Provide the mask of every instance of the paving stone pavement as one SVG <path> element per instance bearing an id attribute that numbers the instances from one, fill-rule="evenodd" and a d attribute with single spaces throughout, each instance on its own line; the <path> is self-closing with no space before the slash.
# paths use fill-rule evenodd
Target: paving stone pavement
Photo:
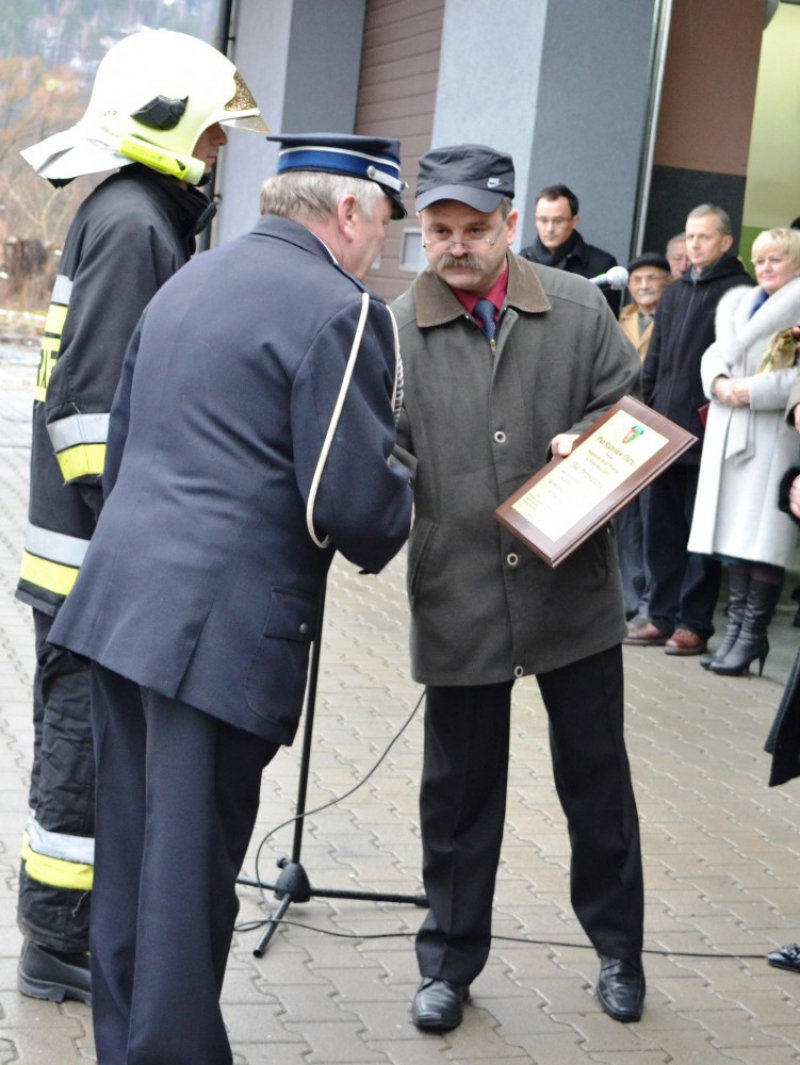
<path id="1" fill-rule="evenodd" d="M 422 916 L 414 905 L 321 898 L 293 906 L 261 959 L 253 955 L 261 931 L 249 927 L 274 909 L 272 893 L 241 887 L 241 927 L 235 938 L 222 1000 L 238 1065 L 505 1065 L 649 1065 L 733 1063 L 777 1065 L 800 1060 L 800 977 L 768 968 L 762 955 L 776 945 L 800 937 L 799 867 L 800 783 L 771 791 L 766 786 L 768 761 L 761 749 L 799 633 L 790 626 L 793 607 L 787 599 L 773 628 L 776 648 L 763 678 L 718 678 L 704 673 L 693 659 L 670 658 L 657 649 L 625 648 L 627 732 L 641 817 L 646 871 L 647 1006 L 641 1023 L 623 1026 L 605 1017 L 592 993 L 598 965 L 569 907 L 567 835 L 552 783 L 544 715 L 535 680 L 522 681 L 515 690 L 507 830 L 496 896 L 495 942 L 487 969 L 475 983 L 462 1027 L 447 1036 L 420 1035 L 410 1023 L 409 1003 L 417 982 L 412 935 Z M 421 694 L 408 675 L 402 557 L 378 578 L 361 576 L 337 562 L 330 578 L 308 793 L 309 810 L 328 804 L 363 781 L 392 740 L 396 740 L 381 764 L 357 791 L 329 809 L 308 815 L 302 837 L 301 860 L 315 888 L 409 894 L 421 891 L 416 799 L 421 753 L 421 711 L 399 735 Z M 18 851 L 24 820 L 31 744 L 30 699 L 33 641 L 29 611 L 13 599 L 26 507 L 30 400 L 35 360 L 31 351 L 0 346 L 0 1027 L 0 1064 L 65 1065 L 94 1060 L 90 1012 L 83 1005 L 40 1003 L 18 995 L 14 981 L 20 938 L 15 921 Z M 265 773 L 262 809 L 244 873 L 270 881 L 277 875 L 276 860 L 293 849 L 293 826 L 285 824 L 296 799 L 300 741 Z"/>

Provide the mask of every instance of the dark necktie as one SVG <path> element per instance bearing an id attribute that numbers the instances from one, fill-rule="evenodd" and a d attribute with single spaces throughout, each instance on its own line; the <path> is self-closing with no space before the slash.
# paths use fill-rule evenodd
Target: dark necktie
<path id="1" fill-rule="evenodd" d="M 490 341 L 494 340 L 496 329 L 494 318 L 495 310 L 494 304 L 486 298 L 482 298 L 478 300 L 474 309 L 474 315 L 480 322 L 485 333 Z"/>

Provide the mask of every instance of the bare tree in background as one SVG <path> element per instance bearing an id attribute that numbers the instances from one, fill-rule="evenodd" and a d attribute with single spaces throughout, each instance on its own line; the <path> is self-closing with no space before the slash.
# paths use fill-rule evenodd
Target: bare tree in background
<path id="1" fill-rule="evenodd" d="M 67 69 L 47 71 L 38 58 L 0 59 L 0 231 L 3 239 L 6 293 L 0 293 L 3 303 L 20 306 L 32 298 L 34 303 L 24 309 L 39 309 L 46 304 L 56 265 L 55 254 L 59 251 L 70 222 L 80 202 L 97 182 L 96 178 L 82 178 L 59 190 L 35 174 L 19 154 L 21 149 L 73 124 L 82 116 L 88 90 L 73 72 Z"/>

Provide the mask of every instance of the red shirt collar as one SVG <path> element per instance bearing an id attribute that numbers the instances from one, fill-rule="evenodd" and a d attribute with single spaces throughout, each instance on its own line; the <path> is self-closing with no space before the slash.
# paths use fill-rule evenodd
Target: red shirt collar
<path id="1" fill-rule="evenodd" d="M 509 274 L 508 261 L 501 275 L 486 293 L 480 294 L 469 292 L 453 287 L 452 290 L 454 294 L 470 315 L 474 315 L 475 306 L 480 298 L 488 298 L 496 307 L 495 322 L 499 317 L 499 313 L 505 302 L 507 294 Z"/>

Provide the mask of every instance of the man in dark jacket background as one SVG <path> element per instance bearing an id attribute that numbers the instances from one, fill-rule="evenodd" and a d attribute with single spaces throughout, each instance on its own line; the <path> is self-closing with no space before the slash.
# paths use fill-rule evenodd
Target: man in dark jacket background
<path id="1" fill-rule="evenodd" d="M 650 486 L 645 534 L 645 557 L 652 579 L 649 620 L 628 634 L 624 643 L 641 646 L 664 646 L 668 655 L 698 655 L 704 653 L 713 630 L 713 616 L 720 585 L 720 563 L 709 556 L 692 554 L 687 550 L 697 488 L 704 425 L 701 410 L 707 403 L 700 378 L 700 358 L 715 339 L 715 312 L 720 299 L 730 288 L 754 284 L 739 260 L 730 252 L 733 242 L 730 218 L 722 208 L 706 203 L 688 213 L 685 238 L 691 269 L 667 287 L 656 310 L 654 330 L 642 372 L 643 396 L 648 405 L 698 437 L 697 442 Z"/>
<path id="2" fill-rule="evenodd" d="M 521 250 L 521 255 L 530 261 L 554 267 L 590 279 L 606 273 L 612 267 L 617 265 L 617 261 L 610 253 L 587 243 L 577 229 L 580 221 L 578 197 L 566 186 L 558 184 L 542 189 L 535 201 L 535 219 L 538 235 L 534 243 Z M 621 300 L 620 291 L 606 287 L 603 292 L 614 314 L 619 315 Z"/>

